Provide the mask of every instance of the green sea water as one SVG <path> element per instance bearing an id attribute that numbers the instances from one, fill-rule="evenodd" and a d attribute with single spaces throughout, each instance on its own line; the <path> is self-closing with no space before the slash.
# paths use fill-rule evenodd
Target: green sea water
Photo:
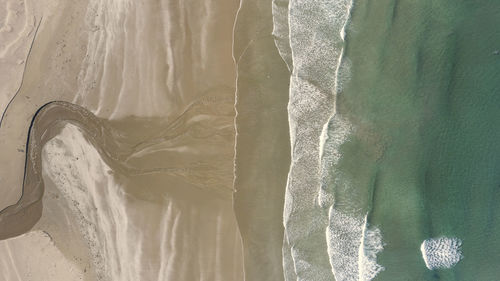
<path id="1" fill-rule="evenodd" d="M 368 212 L 368 223 L 381 229 L 385 246 L 376 259 L 385 269 L 378 274 L 376 280 L 468 280 L 483 281 L 500 280 L 500 267 L 495 266 L 500 259 L 500 57 L 494 52 L 500 49 L 500 0 L 470 0 L 361 0 L 354 2 L 346 32 L 344 57 L 350 66 L 350 78 L 336 98 L 337 113 L 349 122 L 355 129 L 346 142 L 340 146 L 342 157 L 332 172 L 347 180 L 358 191 L 352 194 L 337 187 L 337 199 L 343 196 L 354 201 Z M 457 237 L 462 240 L 462 260 L 452 268 L 429 270 L 423 260 L 420 245 L 425 239 L 443 237 Z"/>

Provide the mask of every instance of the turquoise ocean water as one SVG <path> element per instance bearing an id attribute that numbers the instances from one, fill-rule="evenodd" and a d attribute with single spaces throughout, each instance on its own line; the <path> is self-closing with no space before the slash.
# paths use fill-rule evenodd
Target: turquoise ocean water
<path id="1" fill-rule="evenodd" d="M 367 213 L 368 224 L 379 228 L 383 237 L 384 249 L 377 256 L 377 263 L 384 267 L 375 280 L 500 280 L 500 268 L 495 265 L 500 259 L 500 57 L 496 52 L 500 47 L 500 1 L 432 0 L 363 0 L 354 2 L 345 36 L 344 57 L 350 66 L 350 77 L 336 98 L 337 115 L 346 120 L 354 128 L 347 140 L 340 147 L 341 159 L 331 167 L 330 175 L 337 180 L 328 187 L 334 193 L 337 200 L 333 207 L 349 212 Z M 424 240 L 439 237 L 454 237 L 462 240 L 461 251 L 463 258 L 452 268 L 430 270 L 426 267 L 420 247 Z M 333 124 L 329 130 L 339 130 Z"/>

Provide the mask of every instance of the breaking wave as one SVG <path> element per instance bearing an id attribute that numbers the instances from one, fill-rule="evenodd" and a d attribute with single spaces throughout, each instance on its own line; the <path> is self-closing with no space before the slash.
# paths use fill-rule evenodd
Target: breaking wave
<path id="1" fill-rule="evenodd" d="M 437 269 L 442 269 L 451 268 L 455 266 L 463 257 L 461 248 L 462 242 L 460 239 L 453 237 L 452 238 L 446 237 L 440 237 L 438 238 L 431 238 L 426 240 L 422 242 L 421 247 L 422 256 L 428 269 L 432 270 Z"/>

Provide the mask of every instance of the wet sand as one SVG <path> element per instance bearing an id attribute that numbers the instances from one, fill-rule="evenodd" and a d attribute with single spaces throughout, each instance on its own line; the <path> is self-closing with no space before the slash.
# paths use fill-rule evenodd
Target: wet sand
<path id="1" fill-rule="evenodd" d="M 282 250 L 284 232 L 282 223 L 284 198 L 287 176 L 290 163 L 290 146 L 287 109 L 288 99 L 289 73 L 276 48 L 272 34 L 273 25 L 270 1 L 242 1 L 236 21 L 234 32 L 234 55 L 237 66 L 236 112 L 235 125 L 237 133 L 235 151 L 234 209 L 243 241 L 245 268 L 245 280 L 265 281 L 263 280 L 276 281 L 284 280 Z"/>

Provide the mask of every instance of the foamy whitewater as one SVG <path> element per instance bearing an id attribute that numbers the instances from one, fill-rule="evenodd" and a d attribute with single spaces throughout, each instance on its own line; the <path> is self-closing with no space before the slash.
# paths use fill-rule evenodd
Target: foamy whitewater
<path id="1" fill-rule="evenodd" d="M 461 247 L 463 242 L 459 239 L 454 237 L 442 237 L 438 238 L 431 238 L 426 240 L 422 242 L 421 247 L 422 256 L 428 269 L 432 270 L 437 269 L 445 269 L 454 267 L 463 257 Z"/>
<path id="2" fill-rule="evenodd" d="M 369 227 L 365 219 L 358 219 L 331 208 L 329 213 L 329 219 L 330 223 L 327 231 L 328 247 L 328 251 L 335 280 L 356 281 L 368 281 L 374 279 L 377 274 L 385 268 L 376 263 L 376 254 L 383 250 L 383 244 L 381 232 L 377 227 Z"/>
<path id="3" fill-rule="evenodd" d="M 352 5 L 352 1 L 282 1 L 274 0 L 273 5 L 275 43 L 291 72 L 289 111 L 289 118 L 292 149 L 292 158 L 285 200 L 284 223 L 285 227 L 284 260 L 286 278 L 301 280 L 351 280 L 371 280 L 384 268 L 376 263 L 376 254 L 383 249 L 383 245 L 380 230 L 368 227 L 363 206 L 356 206 L 355 192 L 344 197 L 352 196 L 354 201 L 350 203 L 344 198 L 340 204 L 336 205 L 336 189 L 349 182 L 332 172 L 341 157 L 340 147 L 348 138 L 353 129 L 349 123 L 340 116 L 335 114 L 335 98 L 350 77 L 350 61 L 342 55 L 346 27 L 348 23 Z M 293 261 L 295 274 L 286 273 Z M 326 254 L 322 249 L 328 249 Z M 287 254 L 291 255 L 291 262 Z"/>
<path id="4" fill-rule="evenodd" d="M 333 172 L 338 164 L 342 156 L 339 147 L 348 140 L 350 135 L 354 130 L 347 121 L 335 114 L 323 131 L 322 140 L 323 140 L 322 153 L 321 186 L 318 198 L 319 205 L 329 213 L 329 224 L 326 232 L 329 258 L 335 280 L 358 280 L 362 281 L 374 279 L 377 274 L 385 268 L 377 263 L 377 254 L 384 249 L 381 231 L 377 228 L 368 225 L 367 215 L 362 216 L 366 207 L 356 201 L 360 191 L 352 186 L 349 180 L 340 173 Z"/>
<path id="5" fill-rule="evenodd" d="M 351 1 L 322 1 L 316 2 L 290 1 L 288 15 L 282 11 L 287 7 L 285 1 L 274 1 L 273 10 L 275 20 L 273 33 L 276 37 L 276 44 L 283 58 L 292 70 L 290 92 L 289 115 L 292 149 L 292 161 L 285 201 L 285 223 L 287 242 L 284 247 L 289 248 L 298 280 L 341 280 L 371 280 L 384 268 L 376 263 L 376 254 L 383 249 L 383 245 L 380 230 L 368 226 L 363 206 L 356 206 L 356 191 L 348 195 L 341 201 L 337 201 L 335 189 L 349 184 L 348 180 L 332 173 L 341 157 L 340 147 L 349 137 L 354 128 L 340 116 L 335 114 L 335 96 L 342 91 L 343 85 L 349 80 L 350 70 L 350 61 L 342 55 L 346 27 L 348 23 L 352 5 Z M 286 272 L 288 260 L 285 254 L 284 261 Z M 285 43 L 289 36 L 290 51 Z M 293 274 L 286 274 L 287 278 L 292 278 Z M 289 26 L 289 34 L 284 31 Z M 327 248 L 327 254 L 321 251 Z M 312 248 L 315 255 L 310 255 Z M 353 202 L 349 202 L 350 195 Z"/>
<path id="6" fill-rule="evenodd" d="M 290 94 L 288 107 L 292 157 L 285 199 L 284 219 L 286 243 L 284 252 L 292 256 L 284 256 L 285 276 L 299 280 L 331 280 L 334 276 L 326 250 L 329 246 L 325 231 L 328 224 L 328 217 L 316 203 L 320 186 L 321 137 L 324 126 L 334 112 L 335 95 L 342 56 L 344 28 L 348 20 L 351 2 L 347 0 L 319 1 L 281 1 L 273 1 L 274 32 L 276 44 L 284 60 L 292 71 L 290 85 Z M 294 274 L 287 274 L 287 270 L 291 269 L 289 262 L 293 262 Z M 288 7 L 288 14 L 284 11 Z M 358 229 L 361 235 L 362 229 Z"/>

